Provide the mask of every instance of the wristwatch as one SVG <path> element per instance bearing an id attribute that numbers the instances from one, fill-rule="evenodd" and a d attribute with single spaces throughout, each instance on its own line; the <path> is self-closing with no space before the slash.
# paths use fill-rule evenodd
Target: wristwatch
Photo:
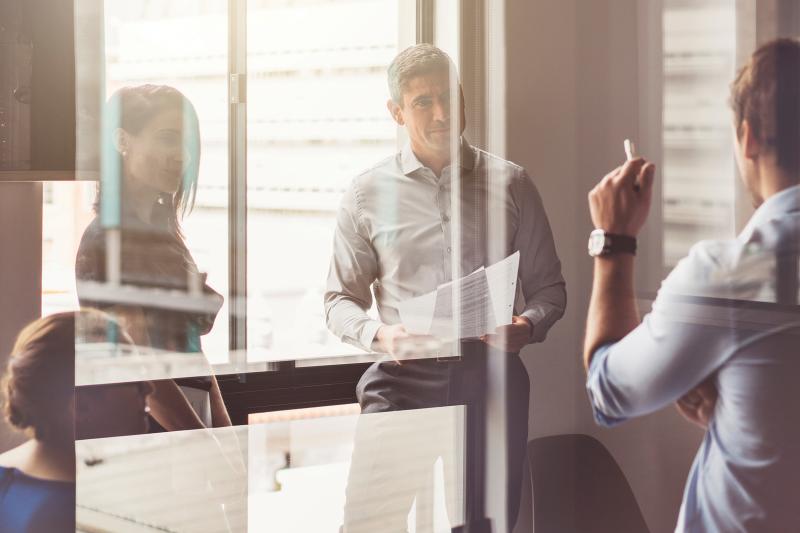
<path id="1" fill-rule="evenodd" d="M 588 244 L 588 252 L 591 257 L 605 256 L 618 253 L 629 253 L 635 256 L 637 247 L 637 242 L 635 237 L 624 235 L 609 233 L 601 229 L 596 229 L 590 233 Z"/>

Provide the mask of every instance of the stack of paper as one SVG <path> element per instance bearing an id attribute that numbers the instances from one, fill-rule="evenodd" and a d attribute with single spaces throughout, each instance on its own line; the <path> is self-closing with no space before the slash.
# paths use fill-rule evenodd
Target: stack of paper
<path id="1" fill-rule="evenodd" d="M 443 339 L 462 339 L 479 337 L 494 332 L 497 327 L 511 323 L 515 296 L 520 254 L 516 252 L 505 259 L 487 268 L 482 267 L 467 276 L 439 286 L 436 290 L 400 303 L 398 307 L 402 322 L 409 333 L 419 335 L 428 335 Z"/>

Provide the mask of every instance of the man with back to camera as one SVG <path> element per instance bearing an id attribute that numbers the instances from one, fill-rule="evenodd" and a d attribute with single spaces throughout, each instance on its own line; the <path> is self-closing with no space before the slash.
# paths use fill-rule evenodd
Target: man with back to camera
<path id="1" fill-rule="evenodd" d="M 457 102 L 451 107 L 451 82 L 458 84 L 455 69 L 447 54 L 429 44 L 417 44 L 398 54 L 387 71 L 391 97 L 386 105 L 394 120 L 407 131 L 409 143 L 399 152 L 358 176 L 345 194 L 339 209 L 325 302 L 327 325 L 339 338 L 362 349 L 390 354 L 367 369 L 356 389 L 363 414 L 465 404 L 469 413 L 479 413 L 485 403 L 486 380 L 483 371 L 487 355 L 507 357 L 506 397 L 509 529 L 517 515 L 528 423 L 529 377 L 517 354 L 526 344 L 543 341 L 550 327 L 563 315 L 566 301 L 565 287 L 549 224 L 537 189 L 523 168 L 470 146 L 464 138 L 465 112 L 459 85 Z M 461 341 L 457 356 L 400 361 L 403 348 L 420 340 L 407 332 L 399 317 L 398 303 L 436 289 L 440 285 L 504 258 L 519 250 L 519 293 L 512 323 L 476 341 Z M 376 482 L 400 461 L 416 459 L 386 455 L 373 464 L 386 440 L 399 437 L 400 427 L 379 438 L 360 426 L 351 468 L 345 511 L 345 531 L 356 531 L 366 521 L 363 512 L 374 512 L 384 531 L 403 530 L 414 496 L 396 497 L 388 483 Z M 393 506 L 362 505 L 365 497 L 377 500 L 396 498 Z M 366 313 L 372 304 L 372 287 L 381 320 L 372 320 Z M 503 235 L 488 235 L 489 224 L 500 224 Z M 450 221 L 456 209 L 460 214 L 458 228 Z M 428 457 L 431 467 L 437 457 Z M 457 148 L 451 158 L 451 144 Z"/>
<path id="2" fill-rule="evenodd" d="M 594 284 L 587 322 L 584 361 L 588 370 L 587 389 L 597 423 L 608 426 L 654 411 L 697 389 L 679 403 L 683 414 L 709 427 L 689 473 L 676 529 L 682 532 L 793 531 L 800 527 L 800 494 L 795 486 L 800 472 L 800 426 L 793 421 L 800 404 L 796 389 L 800 372 L 798 296 L 798 261 L 800 250 L 800 40 L 779 39 L 758 48 L 732 84 L 731 103 L 734 114 L 734 139 L 737 167 L 757 209 L 737 239 L 699 242 L 664 281 L 651 311 L 640 325 L 633 286 L 635 238 L 648 215 L 655 167 L 642 159 L 633 159 L 605 176 L 589 195 L 591 217 L 596 229 L 590 240 L 590 254 L 595 257 Z"/>

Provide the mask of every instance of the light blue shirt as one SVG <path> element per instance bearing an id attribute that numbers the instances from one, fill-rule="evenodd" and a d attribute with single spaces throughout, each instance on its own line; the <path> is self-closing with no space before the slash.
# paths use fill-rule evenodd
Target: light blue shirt
<path id="1" fill-rule="evenodd" d="M 713 376 L 719 395 L 713 418 L 688 476 L 676 532 L 800 531 L 800 308 L 776 304 L 780 295 L 777 288 L 777 250 L 788 250 L 796 268 L 800 242 L 800 185 L 772 196 L 759 207 L 744 230 L 735 240 L 698 242 L 663 283 L 651 311 L 637 328 L 617 343 L 599 348 L 592 359 L 586 386 L 597 423 L 608 426 L 667 407 L 708 377 Z"/>

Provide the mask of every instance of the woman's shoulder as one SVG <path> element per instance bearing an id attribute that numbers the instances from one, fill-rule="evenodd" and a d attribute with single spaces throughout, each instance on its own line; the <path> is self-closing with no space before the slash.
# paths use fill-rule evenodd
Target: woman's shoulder
<path id="1" fill-rule="evenodd" d="M 10 466 L 6 466 L 0 465 L 0 487 L 6 486 L 13 477 L 15 472 L 16 468 Z M 2 456 L 0 454 L 0 459 Z"/>
<path id="2" fill-rule="evenodd" d="M 71 482 L 56 481 L 34 478 L 13 467 L 0 467 L 0 521 L 3 525 L 3 531 L 16 532 L 44 531 L 56 533 L 70 531 L 65 525 L 74 523 L 75 501 L 75 484 Z"/>
<path id="3" fill-rule="evenodd" d="M 51 467 L 45 466 L 48 462 L 35 461 L 36 451 L 36 440 L 28 440 L 22 444 L 5 452 L 0 454 L 0 477 L 10 477 L 20 481 L 26 481 L 33 484 L 41 483 L 47 486 L 57 487 L 65 483 L 69 484 L 69 482 L 61 481 L 54 471 Z"/>
<path id="4" fill-rule="evenodd" d="M 104 229 L 98 216 L 95 216 L 91 222 L 88 225 L 82 234 L 78 248 L 78 254 L 79 256 L 92 250 L 97 250 L 105 247 Z"/>
<path id="5" fill-rule="evenodd" d="M 0 492 L 7 494 L 12 492 L 24 496 L 39 495 L 41 500 L 50 500 L 57 501 L 70 494 L 74 490 L 75 482 L 41 478 L 30 475 L 13 466 L 0 466 L 0 487 L 4 488 Z"/>
<path id="6" fill-rule="evenodd" d="M 103 229 L 100 222 L 99 217 L 95 217 L 86 228 L 81 238 L 76 255 L 75 264 L 77 279 L 84 280 L 93 280 L 102 279 L 104 275 L 105 255 L 105 241 Z"/>

